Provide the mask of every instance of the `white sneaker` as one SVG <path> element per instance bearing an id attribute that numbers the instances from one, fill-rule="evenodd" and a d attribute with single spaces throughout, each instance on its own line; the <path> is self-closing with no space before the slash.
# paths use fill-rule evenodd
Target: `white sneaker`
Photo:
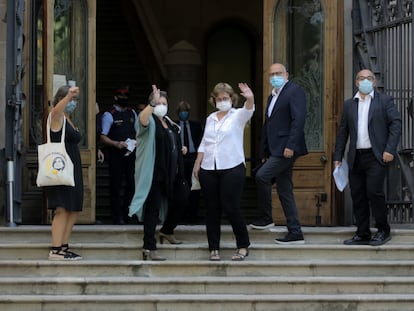
<path id="1" fill-rule="evenodd" d="M 274 223 L 267 223 L 267 224 L 263 222 L 255 222 L 257 223 L 253 223 L 249 225 L 252 228 L 258 230 L 262 230 L 269 229 L 275 226 Z"/>

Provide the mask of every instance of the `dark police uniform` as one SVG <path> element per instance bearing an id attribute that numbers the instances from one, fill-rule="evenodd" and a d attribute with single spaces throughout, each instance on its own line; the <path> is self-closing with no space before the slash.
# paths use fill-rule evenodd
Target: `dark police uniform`
<path id="1" fill-rule="evenodd" d="M 133 196 L 135 189 L 134 175 L 135 171 L 135 150 L 129 154 L 127 149 L 120 149 L 113 147 L 108 147 L 109 168 L 110 176 L 110 199 L 113 221 L 116 224 L 124 224 L 128 219 L 128 209 Z M 108 116 L 104 116 L 103 121 L 103 127 L 102 134 L 108 136 L 111 140 L 118 141 L 125 141 L 129 138 L 134 140 L 136 136 L 135 124 L 137 116 L 135 112 L 130 108 L 120 109 L 114 107 L 108 112 L 112 117 L 113 121 L 107 134 L 105 131 L 108 126 Z M 123 180 L 125 180 L 125 185 L 123 186 Z M 125 192 L 121 192 L 123 187 Z"/>

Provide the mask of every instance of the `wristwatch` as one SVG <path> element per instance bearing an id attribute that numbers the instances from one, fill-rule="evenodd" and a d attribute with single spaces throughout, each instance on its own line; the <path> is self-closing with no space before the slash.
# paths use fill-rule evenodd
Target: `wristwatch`
<path id="1" fill-rule="evenodd" d="M 154 108 L 155 106 L 156 108 L 156 103 L 151 101 L 150 101 L 149 105 Z"/>

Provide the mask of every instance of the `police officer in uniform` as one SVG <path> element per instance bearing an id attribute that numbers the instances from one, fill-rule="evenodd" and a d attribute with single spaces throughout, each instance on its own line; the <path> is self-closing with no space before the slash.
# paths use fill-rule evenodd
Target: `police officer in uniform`
<path id="1" fill-rule="evenodd" d="M 135 140 L 136 134 L 136 130 L 137 114 L 132 108 L 128 107 L 129 87 L 120 87 L 115 92 L 113 108 L 103 114 L 102 121 L 101 141 L 107 146 L 107 150 L 110 178 L 110 202 L 111 206 L 113 223 L 120 225 L 125 224 L 128 220 L 128 208 L 134 194 L 135 186 L 134 180 L 135 164 L 135 149 L 131 151 L 127 149 L 128 145 L 128 139 Z M 125 186 L 122 199 L 122 187 L 125 179 Z"/>

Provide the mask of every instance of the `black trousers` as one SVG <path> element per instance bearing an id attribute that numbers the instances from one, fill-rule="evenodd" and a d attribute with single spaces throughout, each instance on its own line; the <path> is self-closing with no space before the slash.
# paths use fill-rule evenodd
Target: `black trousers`
<path id="1" fill-rule="evenodd" d="M 232 227 L 236 240 L 237 248 L 247 248 L 250 244 L 249 237 L 245 221 L 240 208 L 241 197 L 244 185 L 246 169 L 243 163 L 233 168 L 224 170 L 205 170 L 201 169 L 199 175 L 202 193 L 206 203 L 206 223 L 208 242 L 210 250 L 220 250 L 221 221 L 221 217 L 223 210 Z"/>
<path id="2" fill-rule="evenodd" d="M 386 166 L 380 164 L 375 157 L 372 151 L 368 150 L 361 152 L 357 150 L 354 166 L 350 171 L 350 183 L 351 195 L 353 202 L 353 207 L 357 228 L 357 235 L 364 237 L 371 237 L 370 224 L 370 209 L 375 220 L 375 224 L 378 230 L 390 233 L 390 228 L 387 217 L 387 210 L 385 200 L 384 187 L 384 183 L 386 172 Z"/>
<path id="3" fill-rule="evenodd" d="M 143 216 L 144 216 L 144 221 L 143 219 L 144 227 L 143 248 L 150 250 L 157 250 L 155 234 L 157 224 L 160 222 L 159 215 L 161 204 L 163 200 L 167 200 L 166 196 L 161 190 L 160 185 L 155 182 L 152 185 L 145 204 Z M 168 202 L 168 209 L 165 221 L 160 231 L 166 234 L 172 234 L 177 225 L 180 214 L 180 211 L 177 206 L 171 202 Z"/>
<path id="4" fill-rule="evenodd" d="M 109 152 L 109 162 L 110 184 L 110 200 L 113 222 L 117 223 L 121 221 L 128 220 L 128 215 L 129 207 L 135 191 L 135 181 L 134 177 L 135 169 L 135 152 L 125 157 L 125 150 L 119 150 L 111 148 Z M 124 179 L 125 181 L 125 188 L 122 187 Z"/>

